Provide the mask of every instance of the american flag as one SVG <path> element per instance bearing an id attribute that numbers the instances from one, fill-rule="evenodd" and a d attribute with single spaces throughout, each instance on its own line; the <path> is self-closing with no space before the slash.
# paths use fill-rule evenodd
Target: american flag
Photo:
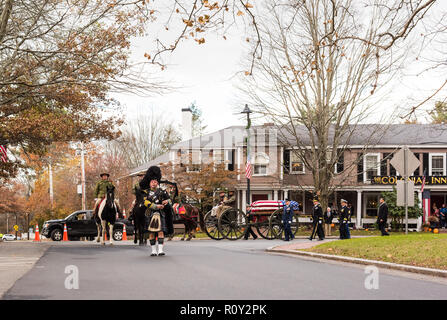
<path id="1" fill-rule="evenodd" d="M 421 188 L 421 192 L 425 191 L 424 190 L 426 179 L 426 171 L 424 170 L 422 183 Z"/>
<path id="2" fill-rule="evenodd" d="M 245 171 L 245 175 L 247 179 L 250 179 L 252 175 L 252 167 L 249 159 L 247 159 L 247 161 Z"/>
<path id="3" fill-rule="evenodd" d="M 8 157 L 7 156 L 7 151 L 5 146 L 1 145 L 0 146 L 0 155 L 1 159 L 3 162 L 7 162 Z"/>

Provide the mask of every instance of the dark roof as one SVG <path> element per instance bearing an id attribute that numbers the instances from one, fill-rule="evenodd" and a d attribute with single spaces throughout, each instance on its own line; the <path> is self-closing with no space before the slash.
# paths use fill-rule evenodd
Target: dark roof
<path id="1" fill-rule="evenodd" d="M 414 145 L 447 145 L 447 125 L 435 124 L 360 124 L 350 126 L 344 138 L 341 143 L 344 144 L 349 141 L 348 145 L 353 146 L 360 146 L 367 145 L 371 147 L 375 145 L 385 146 Z M 197 137 L 177 143 L 171 147 L 171 150 L 186 149 L 212 149 L 218 148 L 225 149 L 232 148 L 243 145 L 247 133 L 244 126 L 231 126 L 203 136 Z M 279 145 L 292 146 L 297 145 L 295 135 L 290 128 L 285 127 L 277 128 L 278 130 Z M 130 175 L 135 175 L 139 172 L 144 171 L 152 165 L 156 165 L 169 162 L 169 153 L 166 153 L 149 162 L 138 167 L 132 170 Z M 296 126 L 296 134 L 300 139 L 302 144 L 310 145 L 310 139 L 307 129 L 303 126 Z M 254 131 L 260 133 L 276 127 L 270 125 L 266 126 L 261 125 L 252 127 Z M 334 134 L 332 126 L 329 131 L 331 138 Z"/>

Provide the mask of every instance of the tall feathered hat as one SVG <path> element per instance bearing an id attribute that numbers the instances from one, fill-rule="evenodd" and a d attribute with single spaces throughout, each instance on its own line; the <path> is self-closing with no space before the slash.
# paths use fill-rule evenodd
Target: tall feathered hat
<path id="1" fill-rule="evenodd" d="M 159 183 L 161 179 L 161 171 L 159 167 L 157 166 L 152 166 L 148 168 L 145 175 L 143 178 L 140 182 L 140 188 L 143 189 L 148 189 L 150 185 L 150 181 L 153 180 L 157 180 Z"/>

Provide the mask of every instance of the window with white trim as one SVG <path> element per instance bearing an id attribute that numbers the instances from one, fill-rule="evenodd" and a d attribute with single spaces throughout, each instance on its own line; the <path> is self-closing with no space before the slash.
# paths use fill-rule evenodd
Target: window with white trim
<path id="1" fill-rule="evenodd" d="M 429 156 L 429 175 L 434 176 L 445 176 L 446 174 L 446 154 L 444 153 L 430 153 Z"/>
<path id="2" fill-rule="evenodd" d="M 370 182 L 373 176 L 380 176 L 380 154 L 378 153 L 371 153 L 365 155 L 363 161 L 364 161 L 363 165 L 364 169 L 364 182 Z"/>
<path id="3" fill-rule="evenodd" d="M 270 160 L 267 154 L 266 154 L 262 152 L 256 154 L 254 158 L 253 169 L 253 175 L 267 175 L 267 168 Z"/>
<path id="4" fill-rule="evenodd" d="M 305 167 L 304 163 L 300 158 L 298 154 L 292 150 L 290 154 L 290 172 L 293 174 L 304 174 L 305 172 Z"/>
<path id="5" fill-rule="evenodd" d="M 202 154 L 201 150 L 189 150 L 189 159 L 187 168 L 187 172 L 199 172 L 201 168 L 201 154 Z"/>

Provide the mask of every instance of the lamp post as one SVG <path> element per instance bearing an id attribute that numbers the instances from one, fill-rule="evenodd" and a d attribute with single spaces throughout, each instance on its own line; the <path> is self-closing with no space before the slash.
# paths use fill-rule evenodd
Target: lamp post
<path id="1" fill-rule="evenodd" d="M 250 203 L 250 180 L 252 172 L 251 164 L 250 159 L 250 130 L 251 124 L 250 117 L 250 113 L 252 113 L 247 104 L 246 103 L 244 110 L 240 113 L 244 114 L 245 113 L 247 117 L 247 124 L 246 128 L 247 132 L 247 139 L 246 137 L 247 145 L 247 151 L 246 170 L 247 185 L 247 189 L 246 204 L 249 205 Z"/>

